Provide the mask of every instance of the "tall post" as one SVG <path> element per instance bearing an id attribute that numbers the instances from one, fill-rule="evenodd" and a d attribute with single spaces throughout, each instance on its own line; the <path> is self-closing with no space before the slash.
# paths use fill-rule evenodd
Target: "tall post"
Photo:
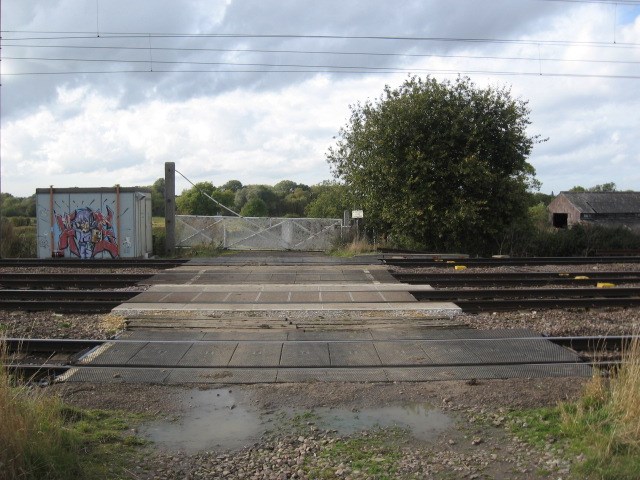
<path id="1" fill-rule="evenodd" d="M 175 162 L 165 162 L 165 232 L 166 236 L 165 243 L 165 251 L 167 255 L 173 255 L 175 252 L 175 198 Z"/>

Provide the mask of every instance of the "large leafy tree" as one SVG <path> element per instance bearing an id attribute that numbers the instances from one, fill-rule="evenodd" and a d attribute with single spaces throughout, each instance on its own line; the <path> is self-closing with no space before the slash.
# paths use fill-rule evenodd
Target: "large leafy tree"
<path id="1" fill-rule="evenodd" d="M 232 191 L 217 188 L 210 182 L 206 181 L 197 183 L 191 188 L 183 191 L 181 195 L 176 200 L 177 209 L 180 214 L 193 215 L 227 215 L 226 210 L 218 204 L 228 207 L 233 205 L 235 195 Z"/>
<path id="2" fill-rule="evenodd" d="M 398 244 L 442 251 L 462 250 L 471 253 L 489 253 L 514 220 L 526 214 L 527 190 L 536 185 L 533 167 L 526 161 L 537 138 L 526 134 L 529 110 L 525 101 L 513 98 L 506 88 L 478 88 L 467 78 L 440 82 L 432 78 L 421 79 L 412 76 L 396 89 L 387 86 L 379 100 L 352 105 L 350 122 L 340 130 L 337 145 L 329 150 L 327 157 L 334 175 L 346 183 L 354 206 L 364 209 L 367 224 L 388 235 Z"/>

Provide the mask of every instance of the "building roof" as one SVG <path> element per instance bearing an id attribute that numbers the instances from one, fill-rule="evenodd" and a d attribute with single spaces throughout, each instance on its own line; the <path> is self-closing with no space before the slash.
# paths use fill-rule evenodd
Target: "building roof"
<path id="1" fill-rule="evenodd" d="M 640 213 L 640 192 L 561 192 L 560 194 L 567 198 L 581 213 L 604 214 L 615 214 Z"/>

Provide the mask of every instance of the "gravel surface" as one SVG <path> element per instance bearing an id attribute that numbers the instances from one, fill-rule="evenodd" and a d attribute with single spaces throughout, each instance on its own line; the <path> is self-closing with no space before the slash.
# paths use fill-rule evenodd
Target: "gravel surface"
<path id="1" fill-rule="evenodd" d="M 299 422 L 281 421 L 271 430 L 237 450 L 212 449 L 189 453 L 179 448 L 172 449 L 147 447 L 143 457 L 129 467 L 132 479 L 185 479 L 208 478 L 258 479 L 321 478 L 471 478 L 519 479 L 542 478 L 564 478 L 573 460 L 563 459 L 552 439 L 543 448 L 534 448 L 516 439 L 509 431 L 508 412 L 515 409 L 553 405 L 558 401 L 574 399 L 582 390 L 582 382 L 574 379 L 522 379 L 473 382 L 448 382 L 391 384 L 354 383 L 261 385 L 229 388 L 239 400 L 232 408 L 252 407 L 267 415 L 294 407 L 297 412 L 309 414 L 320 408 L 340 409 L 357 413 L 362 409 L 399 405 L 428 405 L 452 418 L 451 424 L 431 440 L 417 440 L 407 431 L 367 429 L 343 436 L 335 430 L 325 429 L 314 420 Z M 175 423 L 190 415 L 189 388 L 184 387 L 149 385 L 110 385 L 109 389 L 90 384 L 50 386 L 49 392 L 61 396 L 68 403 L 87 408 L 123 409 L 153 414 L 160 418 L 174 418 Z M 371 473 L 367 466 L 352 460 L 369 458 L 369 464 L 379 462 L 379 474 Z"/>

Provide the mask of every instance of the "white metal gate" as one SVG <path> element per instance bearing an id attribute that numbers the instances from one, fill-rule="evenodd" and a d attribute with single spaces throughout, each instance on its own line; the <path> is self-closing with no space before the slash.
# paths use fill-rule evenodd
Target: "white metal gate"
<path id="1" fill-rule="evenodd" d="M 324 251 L 329 249 L 340 238 L 342 229 L 342 219 L 294 218 L 235 217 L 227 216 L 201 216 L 179 215 L 176 218 L 176 247 L 191 247 L 204 244 L 219 246 L 223 248 L 235 250 L 285 250 Z"/>

